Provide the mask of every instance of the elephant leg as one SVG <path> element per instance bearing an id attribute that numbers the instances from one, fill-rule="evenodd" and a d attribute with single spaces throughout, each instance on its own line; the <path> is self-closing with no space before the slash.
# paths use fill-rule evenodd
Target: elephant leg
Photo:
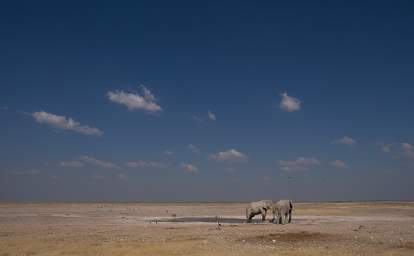
<path id="1" fill-rule="evenodd" d="M 282 214 L 278 213 L 278 222 L 277 220 L 278 224 L 282 224 Z"/>
<path id="2" fill-rule="evenodd" d="M 276 212 L 272 211 L 272 220 L 271 218 L 270 222 L 275 223 L 275 213 Z"/>
<path id="3" fill-rule="evenodd" d="M 247 222 L 250 223 L 252 222 L 252 218 L 256 215 L 254 213 L 250 213 L 249 217 L 248 218 Z"/>
<path id="4" fill-rule="evenodd" d="M 259 210 L 255 209 L 257 210 L 252 210 L 249 215 L 249 222 L 252 222 L 252 219 L 257 215 L 262 213 L 261 210 Z"/>
<path id="5" fill-rule="evenodd" d="M 286 221 L 286 214 L 283 210 L 281 213 L 280 222 L 280 224 L 284 225 Z"/>
<path id="6" fill-rule="evenodd" d="M 289 216 L 288 223 L 291 223 L 292 213 L 291 209 L 289 212 Z"/>
<path id="7" fill-rule="evenodd" d="M 267 212 L 265 209 L 261 209 L 262 221 L 265 221 Z"/>

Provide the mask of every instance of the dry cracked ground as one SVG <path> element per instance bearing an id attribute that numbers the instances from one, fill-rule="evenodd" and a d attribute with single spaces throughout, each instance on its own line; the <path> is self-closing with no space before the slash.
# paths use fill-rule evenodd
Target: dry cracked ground
<path id="1" fill-rule="evenodd" d="M 230 204 L 213 203 L 165 204 L 142 204 L 138 203 L 94 204 L 85 203 L 69 204 L 0 204 L 0 256 L 11 255 L 233 255 L 414 255 L 414 203 L 382 202 L 365 202 L 361 203 L 298 203 L 294 205 L 293 220 L 291 224 L 281 225 L 259 222 L 248 224 L 242 222 L 245 204 L 238 203 Z"/>

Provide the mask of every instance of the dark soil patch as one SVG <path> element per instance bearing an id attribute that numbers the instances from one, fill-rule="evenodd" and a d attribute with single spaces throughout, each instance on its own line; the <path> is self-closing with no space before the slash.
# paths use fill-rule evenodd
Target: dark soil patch
<path id="1" fill-rule="evenodd" d="M 402 243 L 401 245 L 396 246 L 396 248 L 406 249 L 413 250 L 414 250 L 414 242 L 404 242 L 406 243 Z"/>
<path id="2" fill-rule="evenodd" d="M 0 237 L 8 237 L 14 234 L 12 233 L 14 232 L 0 232 Z"/>
<path id="3" fill-rule="evenodd" d="M 217 218 L 215 217 L 182 217 L 178 218 L 173 218 L 169 219 L 159 220 L 159 222 L 168 222 L 187 223 L 202 222 L 213 223 L 217 223 Z M 218 219 L 220 223 L 229 223 L 233 224 L 244 223 L 246 219 L 230 218 L 220 218 Z M 254 223 L 261 223 L 261 220 L 254 220 Z M 268 222 L 263 222 L 266 223 L 270 223 Z"/>
<path id="4" fill-rule="evenodd" d="M 314 242 L 329 241 L 338 240 L 338 236 L 336 235 L 321 233 L 317 232 L 313 232 L 301 231 L 303 232 L 285 233 L 279 233 L 273 234 L 263 235 L 252 237 L 245 239 L 245 240 L 253 242 L 284 242 L 288 243 L 309 242 Z"/>
<path id="5" fill-rule="evenodd" d="M 218 219 L 220 223 L 231 224 L 239 224 L 246 223 L 246 219 L 242 218 L 232 218 L 226 217 L 222 218 L 210 217 L 176 217 L 178 218 L 174 218 L 158 220 L 156 221 L 161 222 L 168 222 L 187 223 L 202 222 L 213 223 L 217 223 Z M 268 218 L 264 222 L 260 219 L 257 218 L 252 220 L 250 224 L 272 224 Z M 306 220 L 299 219 L 295 219 L 291 222 L 296 224 L 301 223 L 302 223 Z M 155 222 L 155 220 L 151 220 L 151 222 Z"/>

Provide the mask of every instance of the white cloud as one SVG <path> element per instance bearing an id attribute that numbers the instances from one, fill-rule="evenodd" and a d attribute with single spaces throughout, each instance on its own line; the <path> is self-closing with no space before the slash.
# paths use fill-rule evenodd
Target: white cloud
<path id="1" fill-rule="evenodd" d="M 131 168 L 165 168 L 167 165 L 165 163 L 152 161 L 146 162 L 148 161 L 139 160 L 137 161 L 131 161 L 126 163 L 126 167 L 127 166 Z"/>
<path id="2" fill-rule="evenodd" d="M 280 168 L 281 169 L 285 171 L 293 171 L 308 170 L 312 167 L 320 164 L 319 160 L 315 158 L 311 158 L 299 157 L 297 159 L 293 160 L 278 160 L 277 162 Z"/>
<path id="3" fill-rule="evenodd" d="M 198 122 L 203 122 L 204 121 L 202 117 L 200 117 L 197 115 L 193 115 L 192 119 L 193 117 L 193 121 L 194 120 Z"/>
<path id="4" fill-rule="evenodd" d="M 229 149 L 229 150 L 221 152 L 219 152 L 215 154 L 211 154 L 210 157 L 212 159 L 216 161 L 223 162 L 243 162 L 248 160 L 248 156 L 234 149 Z"/>
<path id="5" fill-rule="evenodd" d="M 301 107 L 301 102 L 299 99 L 289 96 L 286 92 L 281 94 L 282 98 L 281 102 L 280 103 L 280 108 L 285 111 L 288 112 L 292 112 L 299 111 Z"/>
<path id="6" fill-rule="evenodd" d="M 141 85 L 142 90 L 144 94 L 144 97 L 147 101 L 152 102 L 156 101 L 156 99 L 152 92 L 143 85 Z"/>
<path id="7" fill-rule="evenodd" d="M 209 110 L 208 113 L 208 118 L 213 121 L 217 120 L 216 119 L 216 115 L 212 112 Z"/>
<path id="8" fill-rule="evenodd" d="M 174 154 L 174 152 L 170 150 L 166 149 L 167 150 L 164 150 L 163 154 L 166 154 L 164 155 L 170 156 Z"/>
<path id="9" fill-rule="evenodd" d="M 203 115 L 194 115 L 192 116 L 193 120 L 198 122 L 203 123 L 205 120 L 216 121 L 216 117 L 215 113 L 211 112 L 213 111 L 208 110 L 207 113 L 207 115 L 201 114 Z"/>
<path id="10" fill-rule="evenodd" d="M 410 159 L 414 159 L 414 155 L 413 146 L 411 144 L 404 142 L 402 144 L 401 142 L 401 147 L 404 158 L 405 157 Z"/>
<path id="11" fill-rule="evenodd" d="M 117 169 L 120 168 L 116 165 L 110 162 L 101 160 L 88 156 L 81 156 L 80 159 L 85 162 L 93 165 L 101 167 L 107 169 Z"/>
<path id="12" fill-rule="evenodd" d="M 200 154 L 200 152 L 199 148 L 192 144 L 189 144 L 188 147 L 191 152 L 195 154 Z"/>
<path id="13" fill-rule="evenodd" d="M 381 145 L 381 151 L 388 153 L 393 155 L 393 159 L 414 159 L 414 153 L 413 146 L 410 144 L 406 142 L 401 142 L 403 143 L 399 143 L 387 144 Z"/>
<path id="14" fill-rule="evenodd" d="M 353 138 L 346 136 L 344 136 L 344 137 L 333 141 L 332 144 L 340 144 L 349 146 L 353 146 L 356 142 Z"/>
<path id="15" fill-rule="evenodd" d="M 63 167 L 68 167 L 79 168 L 84 166 L 85 165 L 81 162 L 76 160 L 72 161 L 63 161 L 59 164 Z"/>
<path id="16" fill-rule="evenodd" d="M 411 151 L 413 150 L 413 146 L 411 144 L 404 142 L 400 144 L 402 145 L 401 146 L 403 150 L 407 151 Z"/>
<path id="17" fill-rule="evenodd" d="M 198 167 L 195 166 L 191 164 L 183 163 L 182 162 L 181 167 L 182 169 L 188 172 L 193 173 L 197 173 L 199 171 Z"/>
<path id="18" fill-rule="evenodd" d="M 88 126 L 89 125 L 82 125 L 78 122 L 74 120 L 71 118 L 66 118 L 65 116 L 61 116 L 49 113 L 44 111 L 39 111 L 41 112 L 36 112 L 32 113 L 32 117 L 39 123 L 44 124 L 46 124 L 55 128 L 66 130 L 74 131 L 85 135 L 102 135 L 103 132 L 96 128 Z"/>
<path id="19" fill-rule="evenodd" d="M 121 91 L 108 91 L 107 95 L 110 101 L 126 106 L 130 110 L 144 110 L 148 112 L 152 112 L 154 113 L 162 110 L 161 106 L 157 104 L 157 101 L 155 97 L 151 92 L 151 91 L 144 86 L 141 86 L 142 91 L 142 95 L 137 93 L 133 93 Z"/>
<path id="20" fill-rule="evenodd" d="M 335 160 L 330 163 L 330 164 L 335 167 L 338 168 L 348 168 L 348 165 L 343 161 L 339 160 Z"/>

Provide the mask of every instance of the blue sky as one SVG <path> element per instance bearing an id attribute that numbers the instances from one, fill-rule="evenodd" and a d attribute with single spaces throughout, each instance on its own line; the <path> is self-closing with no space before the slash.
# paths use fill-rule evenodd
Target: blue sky
<path id="1" fill-rule="evenodd" d="M 0 11 L 0 119 L 0 201 L 246 201 L 267 198 L 273 199 L 290 198 L 296 201 L 321 200 L 413 200 L 414 156 L 413 116 L 414 76 L 414 5 L 408 1 L 335 1 L 277 3 L 250 1 L 211 1 L 204 3 L 189 1 L 137 1 L 114 3 L 109 1 L 60 3 L 27 1 L 23 3 L 6 3 Z"/>

